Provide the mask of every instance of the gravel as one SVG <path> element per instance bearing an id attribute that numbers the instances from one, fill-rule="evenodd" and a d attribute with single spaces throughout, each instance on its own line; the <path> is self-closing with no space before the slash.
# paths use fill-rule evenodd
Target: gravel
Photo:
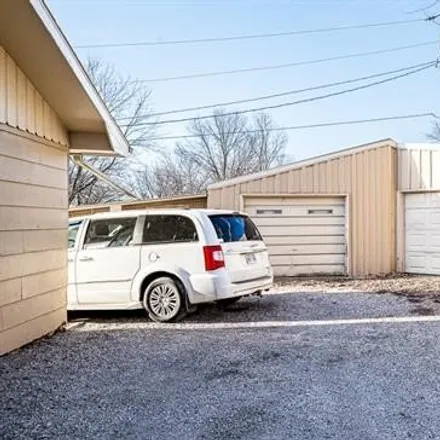
<path id="1" fill-rule="evenodd" d="M 161 325 L 148 322 L 141 312 L 74 314 L 70 330 L 33 344 L 0 359 L 0 438 L 5 440 L 34 439 L 235 439 L 436 439 L 440 438 L 440 383 L 437 378 L 440 365 L 440 322 L 420 322 L 290 327 L 282 323 L 293 321 L 414 316 L 437 313 L 434 297 L 427 296 L 415 303 L 409 297 L 387 294 L 285 292 L 280 288 L 260 299 L 245 299 L 229 310 L 222 311 L 214 306 L 205 307 L 179 324 Z M 280 322 L 280 328 L 264 328 L 264 322 Z M 262 327 L 249 327 L 261 323 Z"/>
<path id="2" fill-rule="evenodd" d="M 344 277 L 318 277 L 290 278 L 281 278 L 276 281 L 275 287 L 275 291 L 280 292 L 318 292 L 322 293 L 337 292 L 358 292 L 381 293 L 390 293 L 398 295 L 428 296 L 434 298 L 440 298 L 440 277 L 436 276 L 425 276 L 397 275 L 399 276 L 378 277 L 359 279 L 352 279 Z"/>

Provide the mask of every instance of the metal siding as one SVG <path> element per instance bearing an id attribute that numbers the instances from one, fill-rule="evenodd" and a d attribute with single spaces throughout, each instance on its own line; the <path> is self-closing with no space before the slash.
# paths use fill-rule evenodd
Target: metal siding
<path id="1" fill-rule="evenodd" d="M 351 276 L 361 276 L 387 274 L 395 271 L 395 196 L 397 181 L 396 155 L 394 146 L 391 141 L 387 146 L 381 143 L 379 147 L 367 149 L 360 152 L 355 151 L 331 160 L 324 160 L 301 168 L 280 172 L 283 193 L 293 195 L 298 194 L 314 194 L 318 195 L 333 194 L 348 195 L 350 201 L 347 207 L 349 232 L 348 243 Z M 226 187 L 209 189 L 208 206 L 218 208 L 239 209 L 235 186 L 244 184 L 236 184 Z M 255 187 L 262 186 L 259 192 L 263 195 L 271 193 L 263 183 L 268 177 L 248 181 L 245 194 L 256 194 Z M 399 179 L 400 185 L 407 177 L 399 167 Z M 440 165 L 440 156 L 436 156 L 436 163 Z M 436 174 L 440 174 L 440 168 Z"/>
<path id="2" fill-rule="evenodd" d="M 288 190 L 288 173 L 281 173 L 280 175 L 279 173 L 280 181 L 280 192 L 282 193 L 286 193 Z"/>
<path id="3" fill-rule="evenodd" d="M 399 175 L 399 184 L 398 189 L 402 191 L 427 190 L 431 190 L 440 189 L 440 151 L 436 150 L 422 149 L 400 149 L 398 153 Z"/>
<path id="4" fill-rule="evenodd" d="M 68 146 L 68 135 L 63 125 L 55 113 L 44 100 L 32 84 L 4 49 L 0 47 L 0 122 L 65 146 Z"/>

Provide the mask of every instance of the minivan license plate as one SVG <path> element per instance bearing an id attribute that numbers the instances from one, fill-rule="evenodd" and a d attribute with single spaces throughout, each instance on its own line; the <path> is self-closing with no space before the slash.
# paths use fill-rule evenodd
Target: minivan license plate
<path id="1" fill-rule="evenodd" d="M 256 258 L 254 254 L 252 253 L 247 253 L 249 254 L 245 254 L 246 263 L 248 264 L 252 264 L 256 263 Z"/>

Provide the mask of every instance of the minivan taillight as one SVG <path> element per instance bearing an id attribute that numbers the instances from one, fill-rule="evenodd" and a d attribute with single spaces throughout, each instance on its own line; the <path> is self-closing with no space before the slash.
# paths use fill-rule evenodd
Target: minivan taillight
<path id="1" fill-rule="evenodd" d="M 221 268 L 225 267 L 225 264 L 223 251 L 220 245 L 215 245 L 211 246 L 204 246 L 205 269 L 208 271 L 212 271 Z"/>

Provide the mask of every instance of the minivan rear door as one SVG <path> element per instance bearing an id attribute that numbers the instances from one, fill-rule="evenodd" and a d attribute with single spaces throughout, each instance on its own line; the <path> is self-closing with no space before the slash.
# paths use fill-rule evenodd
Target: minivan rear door
<path id="1" fill-rule="evenodd" d="M 265 244 L 256 226 L 248 216 L 237 213 L 238 214 L 217 214 L 209 216 L 219 239 L 224 253 L 226 270 L 227 270 L 233 283 L 248 282 L 270 276 L 270 266 L 268 252 Z"/>

